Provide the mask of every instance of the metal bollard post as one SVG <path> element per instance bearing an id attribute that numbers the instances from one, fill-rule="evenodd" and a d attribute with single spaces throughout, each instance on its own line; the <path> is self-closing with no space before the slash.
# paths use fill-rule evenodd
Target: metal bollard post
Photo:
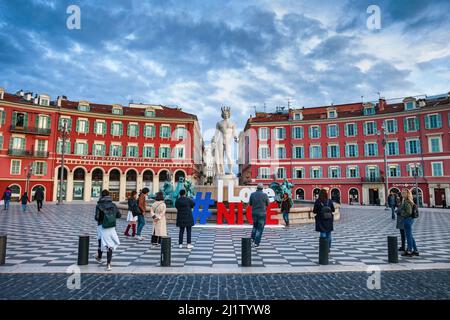
<path id="1" fill-rule="evenodd" d="M 329 239 L 320 237 L 319 240 L 319 264 L 322 265 L 328 265 L 329 263 L 329 249 L 328 240 Z"/>
<path id="2" fill-rule="evenodd" d="M 242 266 L 245 267 L 250 267 L 251 265 L 251 238 L 242 238 L 241 243 L 241 254 Z"/>
<path id="3" fill-rule="evenodd" d="M 6 254 L 7 236 L 5 235 L 0 235 L 0 265 L 4 265 L 5 263 L 6 258 Z"/>
<path id="4" fill-rule="evenodd" d="M 85 236 L 79 236 L 78 256 L 78 265 L 88 265 L 89 249 L 89 236 L 87 235 L 83 235 Z"/>
<path id="5" fill-rule="evenodd" d="M 388 262 L 391 263 L 398 263 L 398 241 L 397 236 L 389 236 L 387 237 L 388 247 Z"/>
<path id="6" fill-rule="evenodd" d="M 169 237 L 162 237 L 161 242 L 161 266 L 168 267 L 171 265 L 171 238 Z"/>

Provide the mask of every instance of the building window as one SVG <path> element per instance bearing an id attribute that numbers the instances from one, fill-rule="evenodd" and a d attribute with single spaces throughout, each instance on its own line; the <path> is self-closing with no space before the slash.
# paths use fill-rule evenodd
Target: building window
<path id="1" fill-rule="evenodd" d="M 404 126 L 405 132 L 413 132 L 418 131 L 419 127 L 419 121 L 417 117 L 409 117 L 404 120 Z"/>
<path id="2" fill-rule="evenodd" d="M 425 118 L 425 128 L 428 129 L 435 129 L 442 128 L 442 122 L 441 115 L 439 114 L 434 114 L 430 115 L 426 115 Z"/>
<path id="3" fill-rule="evenodd" d="M 292 135 L 293 139 L 303 139 L 304 137 L 304 132 L 303 127 L 294 127 L 292 131 Z"/>
<path id="4" fill-rule="evenodd" d="M 150 109 L 146 110 L 145 111 L 145 116 L 150 118 L 154 118 L 155 116 L 155 111 Z"/>
<path id="5" fill-rule="evenodd" d="M 350 124 L 345 124 L 345 136 L 350 137 L 356 136 L 357 134 L 357 128 L 356 124 L 352 123 L 348 123 Z"/>
<path id="6" fill-rule="evenodd" d="M 365 146 L 365 156 L 378 156 L 378 144 L 376 142 L 372 142 L 370 143 L 366 143 Z"/>
<path id="7" fill-rule="evenodd" d="M 139 156 L 138 149 L 138 147 L 136 146 L 127 146 L 126 151 L 126 156 L 129 157 L 134 158 Z"/>
<path id="8" fill-rule="evenodd" d="M 4 142 L 4 138 L 3 135 L 0 134 L 0 149 L 3 149 Z"/>
<path id="9" fill-rule="evenodd" d="M 89 132 L 89 122 L 86 120 L 82 120 L 78 119 L 76 125 L 76 132 L 81 133 L 85 133 L 85 134 Z"/>
<path id="10" fill-rule="evenodd" d="M 47 171 L 47 166 L 46 162 L 36 161 L 33 164 L 33 174 L 36 175 L 46 175 Z"/>
<path id="11" fill-rule="evenodd" d="M 366 169 L 366 178 L 370 181 L 374 181 L 378 180 L 379 176 L 379 170 L 377 166 L 367 166 Z"/>
<path id="12" fill-rule="evenodd" d="M 258 171 L 258 178 L 261 179 L 269 179 L 270 177 L 270 168 L 259 168 Z"/>
<path id="13" fill-rule="evenodd" d="M 397 141 L 388 141 L 387 144 L 387 155 L 392 156 L 399 155 L 399 146 Z"/>
<path id="14" fill-rule="evenodd" d="M 411 102 L 406 102 L 405 105 L 405 110 L 411 110 L 415 109 L 415 105 L 416 105 L 414 101 L 409 101 Z"/>
<path id="15" fill-rule="evenodd" d="M 399 177 L 401 176 L 400 171 L 400 166 L 398 165 L 390 165 L 389 168 L 389 177 Z"/>
<path id="16" fill-rule="evenodd" d="M 282 140 L 286 138 L 286 132 L 285 128 L 275 128 L 276 134 L 276 139 L 278 140 Z"/>
<path id="17" fill-rule="evenodd" d="M 5 111 L 2 109 L 0 109 L 0 125 L 4 125 L 5 123 Z"/>
<path id="18" fill-rule="evenodd" d="M 78 110 L 81 111 L 86 111 L 86 112 L 90 111 L 90 106 L 86 104 L 79 104 L 78 106 Z"/>
<path id="19" fill-rule="evenodd" d="M 37 128 L 40 129 L 49 129 L 50 127 L 50 118 L 49 116 L 39 115 L 37 119 Z"/>
<path id="20" fill-rule="evenodd" d="M 347 167 L 347 178 L 359 178 L 359 167 L 358 167 L 352 166 L 354 167 Z"/>
<path id="21" fill-rule="evenodd" d="M 58 128 L 61 132 L 65 123 L 66 125 L 66 131 L 69 132 L 71 131 L 72 123 L 72 119 L 70 118 L 59 118 L 59 121 Z"/>
<path id="22" fill-rule="evenodd" d="M 174 158 L 177 159 L 184 159 L 184 147 L 178 146 L 174 148 Z"/>
<path id="23" fill-rule="evenodd" d="M 87 143 L 81 142 L 76 142 L 75 144 L 75 148 L 74 153 L 77 155 L 87 155 L 88 153 L 88 147 Z"/>
<path id="24" fill-rule="evenodd" d="M 385 129 L 387 133 L 396 133 L 398 131 L 397 120 L 393 119 L 388 119 L 390 120 L 385 120 Z"/>
<path id="25" fill-rule="evenodd" d="M 309 134 L 310 138 L 320 138 L 321 134 L 320 130 L 320 126 L 311 126 L 309 129 Z"/>
<path id="26" fill-rule="evenodd" d="M 21 161 L 19 160 L 11 160 L 11 164 L 10 171 L 11 175 L 17 175 L 21 174 Z"/>
<path id="27" fill-rule="evenodd" d="M 143 157 L 146 158 L 154 158 L 155 156 L 155 148 L 152 146 L 144 146 L 143 149 Z"/>
<path id="28" fill-rule="evenodd" d="M 112 110 L 112 114 L 117 115 L 122 115 L 123 113 L 123 112 L 122 108 L 113 108 Z"/>
<path id="29" fill-rule="evenodd" d="M 358 146 L 355 142 L 355 144 L 347 144 L 346 147 L 346 157 L 358 157 Z"/>
<path id="30" fill-rule="evenodd" d="M 432 162 L 432 176 L 437 177 L 443 176 L 443 163 L 441 162 Z"/>
<path id="31" fill-rule="evenodd" d="M 435 153 L 442 152 L 442 142 L 441 137 L 430 137 L 429 140 L 429 152 L 431 153 Z"/>
<path id="32" fill-rule="evenodd" d="M 160 128 L 160 138 L 170 138 L 171 136 L 171 127 L 167 125 L 161 125 Z"/>
<path id="33" fill-rule="evenodd" d="M 407 140 L 406 143 L 406 154 L 418 154 L 421 152 L 420 147 L 420 143 L 419 139 L 415 139 L 413 140 Z"/>
<path id="34" fill-rule="evenodd" d="M 295 146 L 293 150 L 293 157 L 296 159 L 300 159 L 304 158 L 304 147 L 302 146 Z"/>
<path id="35" fill-rule="evenodd" d="M 70 141 L 66 141 L 65 144 L 65 154 L 70 154 L 71 150 L 71 145 Z M 62 140 L 58 140 L 57 142 L 57 146 L 56 151 L 59 155 L 60 154 L 62 153 Z"/>
<path id="36" fill-rule="evenodd" d="M 175 133 L 176 139 L 185 139 L 186 137 L 186 128 L 180 126 L 175 129 Z"/>
<path id="37" fill-rule="evenodd" d="M 322 157 L 321 150 L 321 146 L 316 145 L 314 146 L 310 146 L 310 158 L 317 159 L 321 158 Z"/>
<path id="38" fill-rule="evenodd" d="M 258 136 L 259 140 L 268 140 L 269 136 L 269 129 L 267 128 L 259 128 L 258 131 Z"/>
<path id="39" fill-rule="evenodd" d="M 338 125 L 336 124 L 331 124 L 327 126 L 327 137 L 331 138 L 335 138 L 338 137 Z"/>
<path id="40" fill-rule="evenodd" d="M 122 146 L 120 145 L 111 145 L 110 148 L 110 156 L 115 157 L 122 157 Z"/>
<path id="41" fill-rule="evenodd" d="M 302 114 L 303 113 L 294 113 L 293 118 L 293 120 L 301 120 L 303 119 Z"/>
<path id="42" fill-rule="evenodd" d="M 11 139 L 10 148 L 11 146 L 13 150 L 25 150 L 25 138 L 17 137 L 11 137 Z"/>
<path id="43" fill-rule="evenodd" d="M 28 115 L 27 113 L 17 112 L 13 112 L 13 116 L 12 123 L 16 128 L 27 128 L 28 126 Z"/>
<path id="44" fill-rule="evenodd" d="M 277 159 L 285 159 L 286 157 L 286 150 L 284 146 L 280 146 L 276 148 L 277 152 L 276 155 L 277 153 Z"/>
<path id="45" fill-rule="evenodd" d="M 338 158 L 340 157 L 339 146 L 337 145 L 329 145 L 328 148 L 328 158 Z"/>
<path id="46" fill-rule="evenodd" d="M 286 178 L 286 169 L 284 168 L 278 168 L 277 171 L 277 179 L 282 179 Z"/>
<path id="47" fill-rule="evenodd" d="M 322 178 L 322 168 L 320 167 L 315 167 L 311 168 L 311 170 L 310 177 L 313 178 Z"/>
<path id="48" fill-rule="evenodd" d="M 128 124 L 127 133 L 128 136 L 131 137 L 138 137 L 139 135 L 139 128 L 137 124 Z"/>
<path id="49" fill-rule="evenodd" d="M 367 107 L 365 108 L 364 109 L 363 114 L 366 115 L 374 115 L 375 113 L 375 107 Z"/>
<path id="50" fill-rule="evenodd" d="M 94 156 L 105 156 L 105 145 L 103 144 L 94 144 L 93 147 L 93 152 L 92 152 Z"/>
<path id="51" fill-rule="evenodd" d="M 168 159 L 170 158 L 170 154 L 171 150 L 170 147 L 160 147 L 159 150 L 159 158 L 164 159 Z"/>
<path id="52" fill-rule="evenodd" d="M 409 177 L 415 177 L 416 173 L 415 172 L 415 165 L 412 163 L 410 163 L 406 165 L 406 170 Z M 418 177 L 423 177 L 423 170 L 421 165 L 419 165 L 417 169 L 418 172 L 417 173 Z"/>
<path id="53" fill-rule="evenodd" d="M 156 129 L 154 125 L 145 125 L 144 128 L 144 137 L 149 138 L 153 138 L 155 137 L 155 133 Z"/>
<path id="54" fill-rule="evenodd" d="M 373 121 L 369 122 L 365 122 L 364 125 L 364 135 L 373 135 L 377 133 L 377 130 L 376 123 Z"/>
<path id="55" fill-rule="evenodd" d="M 294 170 L 294 178 L 297 179 L 303 179 L 305 177 L 304 174 L 304 169 L 302 168 L 297 168 L 295 169 Z"/>
<path id="56" fill-rule="evenodd" d="M 335 110 L 332 110 L 328 111 L 328 118 L 333 119 L 333 118 L 337 118 L 337 112 Z"/>
<path id="57" fill-rule="evenodd" d="M 338 167 L 329 167 L 328 172 L 328 177 L 331 178 L 340 178 L 341 176 L 340 172 L 340 168 Z"/>
<path id="58" fill-rule="evenodd" d="M 114 122 L 111 125 L 111 135 L 116 136 L 122 136 L 123 130 L 123 128 L 122 123 Z"/>
<path id="59" fill-rule="evenodd" d="M 36 140 L 36 151 L 41 152 L 46 152 L 47 150 L 46 145 L 47 147 L 47 143 L 46 140 Z"/>
<path id="60" fill-rule="evenodd" d="M 259 149 L 258 154 L 258 158 L 261 159 L 269 159 L 270 157 L 270 150 L 268 146 L 260 146 Z"/>
<path id="61" fill-rule="evenodd" d="M 105 135 L 106 133 L 106 124 L 105 122 L 95 121 L 94 124 L 94 133 L 98 135 Z"/>

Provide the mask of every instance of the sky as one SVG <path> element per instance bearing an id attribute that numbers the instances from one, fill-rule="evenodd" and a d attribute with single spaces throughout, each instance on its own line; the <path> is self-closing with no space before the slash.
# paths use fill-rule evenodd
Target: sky
<path id="1" fill-rule="evenodd" d="M 440 94 L 450 91 L 450 1 L 400 0 L 349 0 L 343 1 L 259 0 L 240 1 L 214 0 L 174 0 L 136 1 L 102 0 L 97 1 L 33 0 L 0 1 L 0 86 L 11 92 L 22 90 L 51 94 L 52 99 L 65 94 L 70 100 L 87 100 L 92 102 L 128 105 L 130 101 L 182 107 L 184 111 L 197 114 L 206 140 L 211 136 L 216 123 L 220 118 L 220 106 L 231 106 L 233 120 L 241 131 L 249 116 L 258 110 L 274 111 L 277 106 L 287 106 L 289 99 L 291 107 L 306 107 L 376 100 L 379 92 L 386 98 Z M 367 28 L 367 21 L 373 13 L 366 10 L 372 3 L 380 7 L 381 29 L 374 30 Z M 66 12 L 70 4 L 80 7 L 80 29 L 67 29 L 67 20 L 71 14 Z"/>

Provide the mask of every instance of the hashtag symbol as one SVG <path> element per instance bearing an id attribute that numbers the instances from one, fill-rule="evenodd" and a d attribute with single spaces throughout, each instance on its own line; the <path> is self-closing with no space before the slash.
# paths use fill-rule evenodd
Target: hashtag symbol
<path id="1" fill-rule="evenodd" d="M 202 199 L 202 192 L 197 192 L 196 196 L 194 201 L 195 205 L 193 209 L 193 213 L 194 223 L 196 223 L 197 219 L 200 218 L 200 224 L 206 224 L 206 220 L 211 216 L 211 212 L 209 212 L 209 207 L 213 205 L 215 201 L 211 199 L 211 192 L 207 192 L 205 193 L 205 197 L 206 198 Z"/>

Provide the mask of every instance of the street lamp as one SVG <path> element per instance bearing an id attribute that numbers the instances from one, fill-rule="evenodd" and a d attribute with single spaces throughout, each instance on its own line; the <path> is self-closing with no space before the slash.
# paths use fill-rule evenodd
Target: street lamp
<path id="1" fill-rule="evenodd" d="M 28 195 L 29 182 L 31 178 L 32 174 L 32 164 L 34 163 L 28 163 L 30 164 L 26 167 L 24 169 L 26 173 L 26 182 L 25 193 L 26 191 Z"/>
<path id="2" fill-rule="evenodd" d="M 389 172 L 388 174 L 387 158 L 387 154 L 386 149 L 387 145 L 386 134 L 386 125 L 384 121 L 381 128 L 383 136 L 382 142 L 384 157 L 385 177 L 385 210 L 389 210 L 388 198 L 389 194 L 388 187 L 389 189 L 388 182 L 388 178 Z M 380 135 L 380 132 L 377 133 Z"/>
<path id="3" fill-rule="evenodd" d="M 415 201 L 417 206 L 419 206 L 418 189 L 418 176 L 420 167 L 420 163 L 414 163 L 414 168 L 415 186 Z"/>
<path id="4" fill-rule="evenodd" d="M 65 149 L 67 134 L 67 120 L 62 120 L 63 124 L 61 134 L 62 145 L 61 146 L 61 157 L 60 178 L 60 185 L 58 198 L 58 202 L 57 204 L 61 205 L 63 200 L 62 197 L 64 181 L 64 161 Z M 64 192 L 66 193 L 65 189 Z"/>

